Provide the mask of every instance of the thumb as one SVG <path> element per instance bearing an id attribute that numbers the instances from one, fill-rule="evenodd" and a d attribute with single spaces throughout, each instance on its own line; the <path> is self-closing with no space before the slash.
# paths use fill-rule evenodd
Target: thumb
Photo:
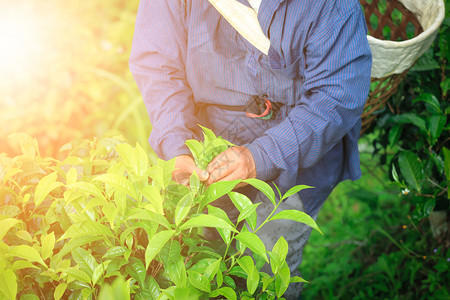
<path id="1" fill-rule="evenodd" d="M 195 166 L 194 170 L 197 174 L 199 178 L 200 181 L 205 181 L 209 179 L 209 173 L 206 171 L 196 167 Z"/>

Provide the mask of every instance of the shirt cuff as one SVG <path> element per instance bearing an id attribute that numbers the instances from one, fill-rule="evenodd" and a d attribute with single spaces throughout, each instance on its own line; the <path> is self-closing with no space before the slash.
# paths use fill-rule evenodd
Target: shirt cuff
<path id="1" fill-rule="evenodd" d="M 256 171 L 256 178 L 265 181 L 269 181 L 274 179 L 278 177 L 279 173 L 275 166 L 272 163 L 264 149 L 259 145 L 257 140 L 249 144 L 244 145 L 251 153 L 253 157 L 255 163 Z"/>
<path id="2" fill-rule="evenodd" d="M 162 151 L 162 159 L 166 160 L 170 160 L 180 155 L 191 154 L 190 150 L 185 144 L 186 140 L 192 139 L 192 135 L 188 134 L 184 135 L 180 134 L 174 134 L 164 138 L 160 147 Z"/>

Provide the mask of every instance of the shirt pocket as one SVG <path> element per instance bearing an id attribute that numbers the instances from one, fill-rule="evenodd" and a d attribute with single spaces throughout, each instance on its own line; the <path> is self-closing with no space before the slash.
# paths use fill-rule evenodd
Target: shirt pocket
<path id="1" fill-rule="evenodd" d="M 303 79 L 303 72 L 304 68 L 303 63 L 303 58 L 301 55 L 297 58 L 291 64 L 286 64 L 286 60 L 282 57 L 271 47 L 268 54 L 269 65 L 271 69 L 280 74 L 286 77 L 293 79 Z"/>

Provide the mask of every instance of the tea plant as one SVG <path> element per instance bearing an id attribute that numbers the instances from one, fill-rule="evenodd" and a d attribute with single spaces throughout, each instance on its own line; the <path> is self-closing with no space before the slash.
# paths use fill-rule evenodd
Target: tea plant
<path id="1" fill-rule="evenodd" d="M 257 227 L 256 203 L 232 189 L 242 181 L 218 182 L 204 188 L 195 173 L 191 178 L 189 188 L 172 182 L 173 161 L 158 160 L 156 164 L 150 164 L 146 153 L 141 146 L 132 147 L 120 138 L 74 141 L 61 148 L 66 157 L 61 161 L 40 156 L 36 140 L 26 135 L 17 135 L 23 154 L 13 158 L 0 154 L 0 296 L 6 299 L 87 299 L 106 298 L 115 291 L 127 294 L 135 299 L 202 299 L 218 297 L 229 299 L 280 299 L 291 282 L 305 282 L 301 277 L 292 277 L 285 261 L 288 245 L 282 236 L 272 249 L 267 249 L 257 235 L 260 228 L 272 220 L 287 219 L 304 223 L 320 231 L 313 219 L 301 211 L 284 211 L 274 214 L 282 200 L 306 187 L 296 186 L 283 195 L 277 194 L 267 183 L 254 179 L 243 181 L 262 191 L 274 205 L 273 213 Z M 212 205 L 215 200 L 227 194 L 240 213 L 238 220 L 246 223 L 241 229 L 229 219 L 224 211 Z M 203 235 L 204 228 L 215 228 L 219 233 L 223 241 L 208 241 Z M 229 145 L 205 129 L 205 137 L 211 138 L 201 145 L 203 154 L 209 143 Z M 266 262 L 274 274 L 261 273 L 261 268 Z M 245 287 L 238 287 L 237 280 L 245 281 Z"/>
<path id="2" fill-rule="evenodd" d="M 379 136 L 374 140 L 374 144 L 382 154 L 382 164 L 386 163 L 387 159 L 390 166 L 391 177 L 402 189 L 405 196 L 409 197 L 415 207 L 414 217 L 419 220 L 430 215 L 433 210 L 449 212 L 450 202 L 450 131 L 449 118 L 450 110 L 449 101 L 450 81 L 448 67 L 448 62 L 450 58 L 449 43 L 450 24 L 447 17 L 439 31 L 437 39 L 433 46 L 414 66 L 394 97 L 389 100 L 387 110 L 380 112 L 380 118 L 374 130 Z M 448 6 L 445 16 L 449 15 Z"/>

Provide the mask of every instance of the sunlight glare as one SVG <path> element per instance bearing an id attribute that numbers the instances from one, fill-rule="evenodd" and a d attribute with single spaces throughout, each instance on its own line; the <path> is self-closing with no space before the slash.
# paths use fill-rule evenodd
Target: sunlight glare
<path id="1" fill-rule="evenodd" d="M 36 64 L 41 56 L 44 54 L 44 48 L 42 20 L 30 10 L 24 9 L 20 6 L 15 6 L 0 12 L 0 73 L 1 77 L 5 76 L 10 77 L 19 77 L 23 74 L 31 73 L 37 67 Z"/>

